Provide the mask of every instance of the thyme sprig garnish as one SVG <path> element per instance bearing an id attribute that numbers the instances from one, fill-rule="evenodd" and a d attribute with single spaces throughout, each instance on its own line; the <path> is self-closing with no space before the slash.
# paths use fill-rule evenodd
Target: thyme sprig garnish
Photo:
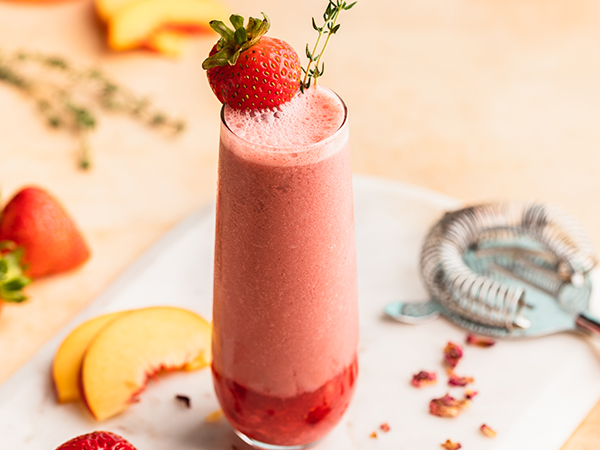
<path id="1" fill-rule="evenodd" d="M 309 60 L 306 69 L 302 68 L 304 73 L 304 77 L 300 85 L 302 91 L 309 88 L 313 79 L 316 86 L 317 80 L 324 72 L 324 62 L 321 64 L 321 59 L 332 35 L 337 33 L 341 25 L 337 23 L 340 12 L 351 9 L 357 2 L 356 1 L 348 4 L 343 0 L 330 0 L 323 16 L 324 22 L 320 28 L 312 17 L 312 26 L 318 33 L 318 38 L 311 52 L 308 43 L 306 46 L 306 55 Z M 324 35 L 326 37 L 322 47 L 319 46 Z"/>
<path id="2" fill-rule="evenodd" d="M 98 109 L 106 111 L 124 114 L 148 126 L 177 134 L 185 130 L 185 123 L 182 119 L 173 118 L 153 106 L 151 101 L 146 97 L 140 96 L 117 82 L 100 69 L 95 67 L 81 67 L 62 57 L 32 52 L 18 51 L 10 54 L 0 52 L 0 81 L 12 86 L 31 98 L 36 104 L 39 111 L 47 125 L 53 128 L 72 132 L 79 139 L 79 166 L 83 169 L 88 169 L 91 165 L 91 151 L 88 139 L 90 133 L 95 130 L 98 124 Z"/>

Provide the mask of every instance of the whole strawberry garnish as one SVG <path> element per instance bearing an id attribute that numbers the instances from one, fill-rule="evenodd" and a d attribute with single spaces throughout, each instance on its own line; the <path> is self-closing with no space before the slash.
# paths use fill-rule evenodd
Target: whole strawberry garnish
<path id="1" fill-rule="evenodd" d="M 123 438 L 114 433 L 103 431 L 98 431 L 79 436 L 70 440 L 59 446 L 56 450 L 136 450 L 134 446 Z"/>
<path id="2" fill-rule="evenodd" d="M 36 278 L 69 270 L 78 266 L 89 258 L 90 253 L 87 245 L 73 221 L 56 199 L 44 190 L 36 187 L 26 187 L 18 192 L 9 202 L 4 209 L 0 218 L 0 241 L 8 240 L 13 242 L 24 250 L 23 261 L 27 268 L 26 272 L 29 277 Z"/>
<path id="3" fill-rule="evenodd" d="M 296 94 L 300 85 L 301 65 L 298 55 L 290 45 L 281 40 L 264 36 L 270 27 L 270 21 L 263 12 L 264 20 L 249 18 L 247 26 L 243 26 L 244 18 L 234 14 L 230 18 L 234 31 L 220 21 L 211 21 L 209 26 L 222 36 L 211 51 L 209 56 L 203 63 L 211 87 L 220 102 L 237 109 L 263 109 L 276 107 L 290 100 Z"/>

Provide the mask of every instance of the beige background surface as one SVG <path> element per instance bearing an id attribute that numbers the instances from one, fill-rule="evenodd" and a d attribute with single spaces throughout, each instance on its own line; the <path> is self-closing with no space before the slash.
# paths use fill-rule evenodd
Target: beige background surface
<path id="1" fill-rule="evenodd" d="M 338 91 L 350 107 L 354 171 L 396 179 L 442 192 L 470 202 L 504 198 L 516 199 L 533 198 L 556 204 L 576 216 L 599 244 L 600 144 L 600 3 L 589 0 L 363 0 L 343 18 L 340 32 L 328 50 L 324 83 Z M 93 256 L 84 269 L 39 281 L 29 288 L 29 302 L 5 307 L 0 319 L 0 383 L 11 374 L 171 226 L 214 197 L 219 104 L 210 91 L 200 64 L 215 40 L 214 36 L 195 39 L 183 59 L 171 60 L 145 52 L 110 53 L 89 0 L 42 5 L 0 1 L 0 51 L 22 48 L 59 54 L 84 64 L 97 64 L 140 93 L 148 93 L 160 107 L 188 119 L 189 130 L 178 139 L 166 138 L 120 116 L 103 116 L 98 131 L 90 138 L 94 149 L 94 169 L 86 173 L 76 169 L 75 162 L 77 144 L 70 136 L 48 130 L 40 121 L 34 106 L 18 93 L 0 83 L 0 186 L 4 199 L 26 184 L 42 185 L 61 200 L 74 217 L 92 246 Z M 315 37 L 310 25 L 311 16 L 321 17 L 326 1 L 285 2 L 272 0 L 228 0 L 232 11 L 255 16 L 266 10 L 274 23 L 270 35 L 287 39 L 300 53 Z M 565 446 L 566 450 L 599 448 L 600 442 L 600 404 Z"/>

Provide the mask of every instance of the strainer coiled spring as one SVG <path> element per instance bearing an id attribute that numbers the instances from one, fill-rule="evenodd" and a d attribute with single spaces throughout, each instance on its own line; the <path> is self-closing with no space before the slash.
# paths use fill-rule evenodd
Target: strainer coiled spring
<path id="1" fill-rule="evenodd" d="M 508 273 L 532 286 L 556 296 L 565 284 L 576 286 L 583 282 L 583 278 L 596 264 L 595 252 L 590 240 L 583 229 L 569 216 L 557 209 L 535 202 L 523 203 L 498 203 L 473 206 L 446 214 L 428 233 L 421 251 L 420 264 L 421 275 L 430 295 L 451 312 L 471 321 L 487 326 L 511 329 L 522 325 L 520 311 L 527 306 L 525 289 L 522 284 L 508 282 L 504 274 Z"/>

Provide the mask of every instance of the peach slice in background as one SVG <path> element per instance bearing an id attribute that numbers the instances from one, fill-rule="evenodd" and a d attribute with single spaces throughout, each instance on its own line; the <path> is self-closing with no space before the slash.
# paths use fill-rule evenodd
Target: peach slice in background
<path id="1" fill-rule="evenodd" d="M 189 39 L 188 34 L 184 34 L 183 32 L 166 29 L 160 29 L 150 35 L 144 45 L 146 47 L 150 50 L 155 51 L 169 57 L 178 57 L 182 55 L 188 46 Z"/>
<path id="2" fill-rule="evenodd" d="M 52 375 L 59 403 L 73 402 L 80 399 L 79 378 L 82 360 L 89 344 L 101 330 L 118 318 L 130 312 L 128 311 L 122 311 L 103 315 L 84 322 L 72 331 L 63 341 L 54 357 L 52 369 Z"/>
<path id="3" fill-rule="evenodd" d="M 133 0 L 120 7 L 111 15 L 107 18 L 109 46 L 115 50 L 124 50 L 136 48 L 144 45 L 151 35 L 166 26 L 180 29 L 184 32 L 195 31 L 210 31 L 209 22 L 214 19 L 224 20 L 228 15 L 227 9 L 216 0 Z"/>
<path id="4" fill-rule="evenodd" d="M 95 0 L 95 7 L 98 15 L 101 20 L 106 21 L 112 16 L 121 8 L 127 4 L 131 3 L 136 0 Z"/>
<path id="5" fill-rule="evenodd" d="M 100 421 L 124 411 L 144 389 L 148 378 L 162 371 L 179 370 L 192 370 L 207 366 L 210 362 L 210 348 L 211 326 L 205 319 L 191 311 L 175 307 L 164 306 L 140 309 L 118 318 L 104 328 L 89 345 L 83 359 L 79 381 L 82 397 L 93 416 Z"/>
<path id="6" fill-rule="evenodd" d="M 189 40 L 190 30 L 172 29 L 166 29 L 163 27 L 152 31 L 151 33 L 140 46 L 167 56 L 173 57 L 177 57 L 184 53 Z M 95 5 L 98 16 L 102 21 L 106 22 L 117 13 L 117 11 L 128 4 L 134 3 L 137 0 L 96 0 Z"/>

